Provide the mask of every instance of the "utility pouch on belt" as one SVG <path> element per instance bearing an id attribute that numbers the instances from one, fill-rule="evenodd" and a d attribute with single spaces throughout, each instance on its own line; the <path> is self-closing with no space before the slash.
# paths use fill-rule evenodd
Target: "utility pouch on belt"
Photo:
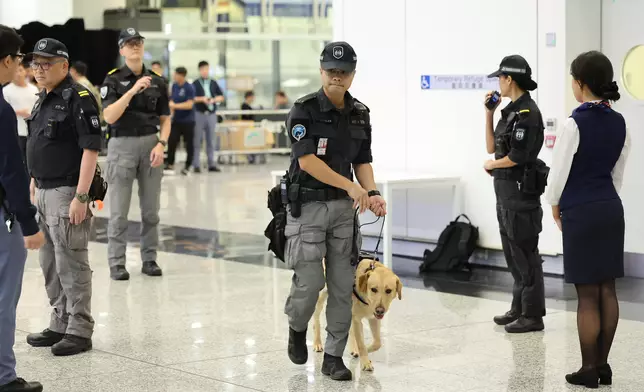
<path id="1" fill-rule="evenodd" d="M 267 249 L 273 251 L 276 257 L 283 261 L 285 252 L 286 243 L 285 230 L 287 218 L 286 204 L 283 199 L 285 191 L 288 187 L 287 179 L 288 177 L 288 172 L 282 179 L 278 185 L 271 189 L 268 193 L 268 207 L 272 214 L 273 218 L 266 228 L 265 231 L 265 235 L 270 241 Z"/>
<path id="2" fill-rule="evenodd" d="M 106 195 L 108 186 L 102 177 L 100 168 L 97 164 L 94 176 L 92 180 L 88 194 L 91 201 L 97 201 L 95 200 L 103 201 Z"/>
<path id="3" fill-rule="evenodd" d="M 519 188 L 521 192 L 534 195 L 542 195 L 545 191 L 550 168 L 543 161 L 538 159 L 536 163 L 525 165 L 522 179 Z"/>
<path id="4" fill-rule="evenodd" d="M 301 216 L 301 212 L 302 202 L 300 196 L 300 184 L 291 184 L 288 188 L 288 198 L 290 202 L 291 209 L 291 213 L 292 217 L 297 218 Z"/>

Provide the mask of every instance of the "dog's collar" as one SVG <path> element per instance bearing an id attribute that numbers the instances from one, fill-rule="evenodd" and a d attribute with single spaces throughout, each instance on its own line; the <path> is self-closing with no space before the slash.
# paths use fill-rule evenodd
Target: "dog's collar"
<path id="1" fill-rule="evenodd" d="M 356 289 L 355 284 L 353 287 L 353 295 L 361 302 L 365 305 L 369 306 L 369 303 L 364 300 L 360 295 Z"/>

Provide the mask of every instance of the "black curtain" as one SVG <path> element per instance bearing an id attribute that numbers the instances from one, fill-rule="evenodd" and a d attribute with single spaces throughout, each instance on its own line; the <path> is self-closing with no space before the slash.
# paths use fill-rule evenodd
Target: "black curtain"
<path id="1" fill-rule="evenodd" d="M 21 27 L 18 31 L 25 43 L 22 49 L 23 53 L 29 53 L 33 51 L 35 45 L 40 39 L 47 38 L 57 39 L 65 44 L 69 51 L 71 65 L 76 61 L 84 61 L 88 66 L 88 79 L 95 85 L 101 85 L 108 72 L 117 66 L 119 58 L 118 41 L 119 31 L 107 29 L 97 30 L 86 30 L 83 19 L 69 19 L 64 25 L 54 25 L 50 27 L 39 22 L 32 22 Z"/>

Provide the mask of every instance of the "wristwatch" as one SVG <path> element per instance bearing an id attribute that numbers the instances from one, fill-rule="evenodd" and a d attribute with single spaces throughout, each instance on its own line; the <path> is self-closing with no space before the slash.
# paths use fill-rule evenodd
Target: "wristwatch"
<path id="1" fill-rule="evenodd" d="M 167 145 L 167 141 L 160 139 L 159 138 L 158 143 L 159 143 L 164 147 L 168 146 Z"/>
<path id="2" fill-rule="evenodd" d="M 381 196 L 380 192 L 377 190 L 372 190 L 368 192 L 368 196 L 370 197 L 375 196 Z"/>
<path id="3" fill-rule="evenodd" d="M 86 193 L 78 194 L 78 193 L 74 196 L 82 203 L 88 203 L 90 198 L 89 199 L 89 195 Z"/>

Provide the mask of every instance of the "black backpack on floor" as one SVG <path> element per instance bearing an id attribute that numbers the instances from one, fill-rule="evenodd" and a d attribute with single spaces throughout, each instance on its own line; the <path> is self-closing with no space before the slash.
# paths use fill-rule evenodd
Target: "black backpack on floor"
<path id="1" fill-rule="evenodd" d="M 459 271 L 464 268 L 471 269 L 468 260 L 475 250 L 479 235 L 478 227 L 472 225 L 470 220 L 466 215 L 461 214 L 444 229 L 439 238 L 437 246 L 433 251 L 428 249 L 424 251 L 423 259 L 424 261 L 418 270 L 422 273 L 433 271 Z M 468 222 L 458 222 L 461 217 L 465 218 Z"/>

